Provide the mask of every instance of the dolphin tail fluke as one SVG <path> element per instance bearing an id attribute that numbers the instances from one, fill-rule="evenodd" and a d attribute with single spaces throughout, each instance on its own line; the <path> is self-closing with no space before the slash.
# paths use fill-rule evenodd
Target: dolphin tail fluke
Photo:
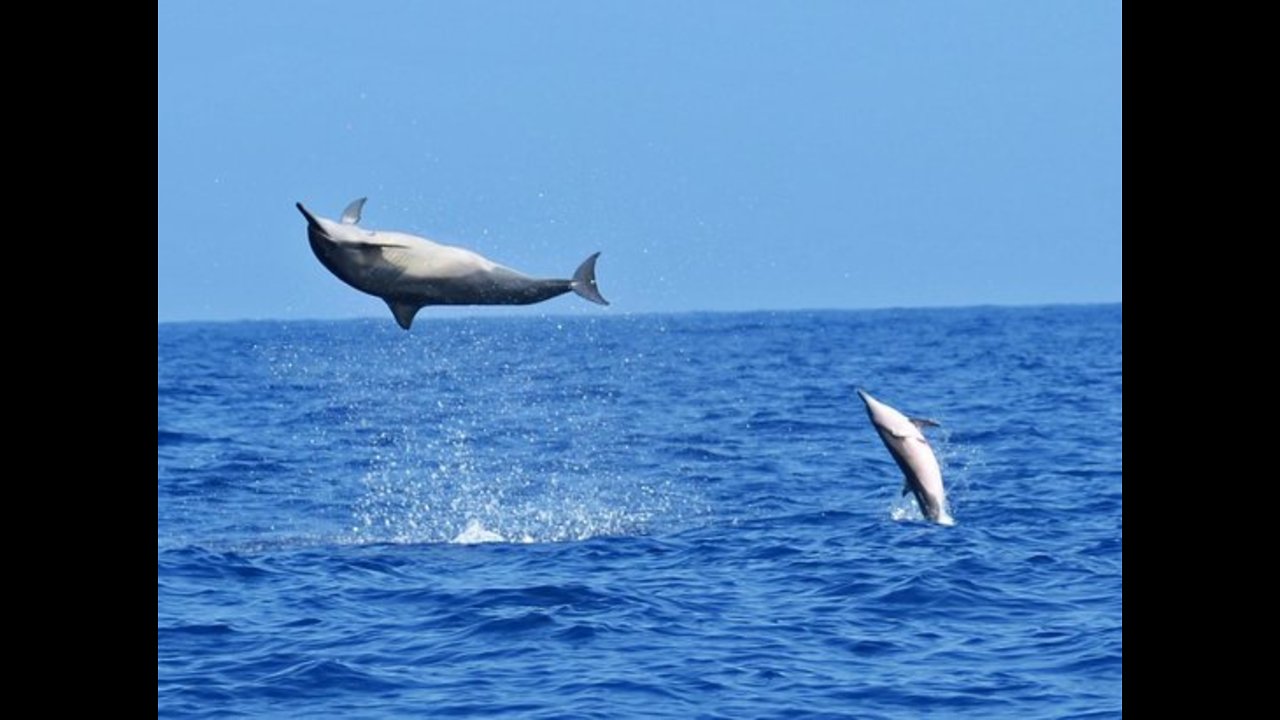
<path id="1" fill-rule="evenodd" d="M 405 330 L 409 330 L 416 314 L 420 307 L 419 305 L 397 301 L 386 300 L 398 325 Z"/>
<path id="2" fill-rule="evenodd" d="M 595 274 L 595 264 L 600 253 L 596 252 L 586 259 L 577 269 L 570 284 L 571 289 L 576 293 L 587 300 L 602 305 L 609 305 L 608 301 L 604 299 L 598 290 Z"/>

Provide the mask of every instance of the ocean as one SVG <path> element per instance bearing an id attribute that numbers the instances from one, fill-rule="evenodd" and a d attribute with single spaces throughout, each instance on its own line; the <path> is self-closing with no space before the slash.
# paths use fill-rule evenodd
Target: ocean
<path id="1" fill-rule="evenodd" d="M 953 717 L 1108 718 L 1122 714 L 1122 305 L 631 315 L 612 312 L 435 319 L 427 307 L 408 333 L 387 317 L 357 321 L 181 323 L 158 325 L 158 713 L 160 717 L 849 718 Z M 854 390 L 861 387 L 902 412 L 938 420 L 927 432 L 941 463 L 955 527 L 924 522 Z"/>

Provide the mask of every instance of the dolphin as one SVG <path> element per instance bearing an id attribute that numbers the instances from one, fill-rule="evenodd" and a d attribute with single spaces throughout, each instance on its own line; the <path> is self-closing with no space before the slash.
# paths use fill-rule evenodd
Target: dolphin
<path id="1" fill-rule="evenodd" d="M 926 426 L 938 426 L 937 421 L 907 417 L 897 410 L 877 400 L 865 391 L 858 389 L 857 393 L 864 403 L 871 421 L 882 441 L 906 478 L 902 494 L 913 493 L 921 511 L 929 520 L 944 525 L 955 525 L 948 511 L 939 463 L 921 429 Z"/>
<path id="2" fill-rule="evenodd" d="M 571 279 L 536 279 L 495 263 L 470 250 L 436 243 L 427 239 L 400 232 L 367 230 L 358 226 L 366 198 L 359 198 L 348 205 L 338 221 L 315 216 L 299 202 L 295 204 L 307 221 L 307 232 L 311 248 L 323 266 L 348 285 L 385 300 L 400 328 L 409 329 L 418 310 L 426 305 L 518 305 L 538 303 L 571 291 L 592 302 L 609 305 L 596 288 L 595 265 L 600 252 L 593 254 L 579 266 Z"/>

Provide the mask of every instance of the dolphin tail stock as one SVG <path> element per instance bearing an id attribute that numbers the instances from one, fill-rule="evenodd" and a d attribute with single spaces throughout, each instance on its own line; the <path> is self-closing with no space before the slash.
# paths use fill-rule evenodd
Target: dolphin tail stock
<path id="1" fill-rule="evenodd" d="M 608 301 L 603 298 L 598 289 L 595 273 L 596 260 L 601 253 L 597 252 L 587 258 L 576 270 L 570 283 L 570 288 L 577 294 L 587 300 L 602 305 L 609 305 Z"/>

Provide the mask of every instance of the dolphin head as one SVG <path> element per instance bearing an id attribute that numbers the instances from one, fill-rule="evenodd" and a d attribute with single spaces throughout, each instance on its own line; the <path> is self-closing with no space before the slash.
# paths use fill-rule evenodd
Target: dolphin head
<path id="1" fill-rule="evenodd" d="M 317 242 L 333 241 L 327 226 L 333 225 L 332 221 L 314 215 L 303 206 L 301 202 L 295 203 L 297 208 L 307 221 L 308 227 L 308 236 L 313 245 Z"/>
<path id="2" fill-rule="evenodd" d="M 314 254 L 324 267 L 341 279 L 358 288 L 361 287 L 353 280 L 353 269 L 359 265 L 359 253 L 352 253 L 353 243 L 360 243 L 362 231 L 352 222 L 346 222 L 346 217 L 340 222 L 317 216 L 299 202 L 295 205 L 307 222 L 307 232 L 309 244 Z"/>
<path id="3" fill-rule="evenodd" d="M 307 233 L 310 246 L 318 260 L 329 270 L 341 278 L 343 274 L 340 269 L 336 266 L 334 257 L 336 250 L 333 234 L 337 229 L 334 222 L 314 215 L 299 202 L 295 205 L 307 221 Z"/>
<path id="4" fill-rule="evenodd" d="M 304 207 L 301 202 L 297 202 L 296 207 L 308 222 L 308 234 L 310 238 L 319 240 L 332 242 L 336 223 L 330 220 L 316 216 Z"/>
<path id="5" fill-rule="evenodd" d="M 861 400 L 863 401 L 868 414 L 874 425 L 878 428 L 882 428 L 892 423 L 894 415 L 901 415 L 879 401 L 864 390 L 859 387 L 856 391 Z"/>
<path id="6" fill-rule="evenodd" d="M 365 236 L 371 234 L 358 228 L 358 224 L 366 198 L 361 197 L 349 204 L 338 221 L 332 220 L 314 215 L 299 202 L 294 204 L 308 222 L 308 236 L 314 250 L 319 256 L 324 251 L 332 251 L 334 245 L 365 242 Z"/>

